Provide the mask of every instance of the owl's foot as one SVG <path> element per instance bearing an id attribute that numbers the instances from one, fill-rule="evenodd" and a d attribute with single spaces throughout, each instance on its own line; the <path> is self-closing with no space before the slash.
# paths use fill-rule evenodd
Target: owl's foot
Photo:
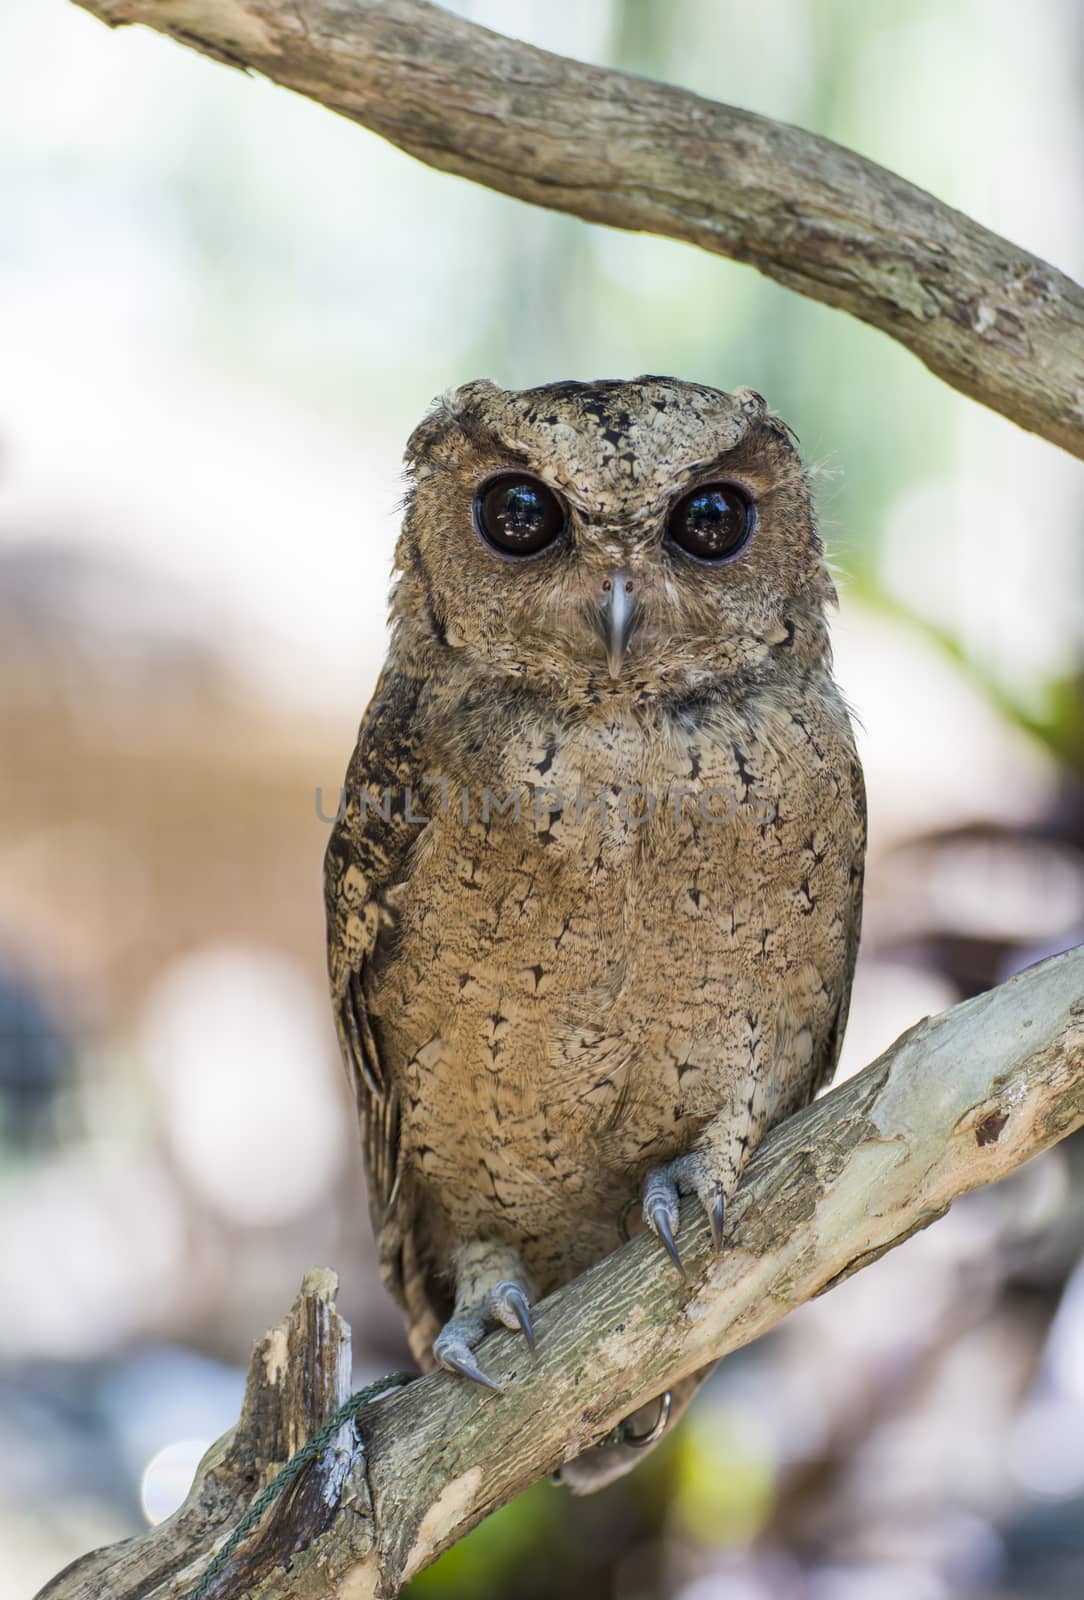
<path id="1" fill-rule="evenodd" d="M 535 1350 L 536 1340 L 531 1316 L 528 1284 L 514 1253 L 500 1246 L 476 1244 L 460 1248 L 456 1262 L 456 1300 L 454 1313 L 433 1342 L 433 1355 L 439 1365 L 500 1393 L 501 1387 L 479 1368 L 474 1358 L 474 1351 L 486 1336 L 500 1327 L 522 1333 L 531 1351 Z"/>
<path id="2" fill-rule="evenodd" d="M 682 1195 L 697 1194 L 708 1215 L 716 1254 L 722 1251 L 727 1191 L 727 1185 L 716 1176 L 707 1151 L 695 1150 L 647 1173 L 642 1190 L 642 1208 L 645 1222 L 664 1246 L 677 1269 L 684 1278 L 687 1274 L 675 1238 L 679 1225 L 679 1202 Z"/>

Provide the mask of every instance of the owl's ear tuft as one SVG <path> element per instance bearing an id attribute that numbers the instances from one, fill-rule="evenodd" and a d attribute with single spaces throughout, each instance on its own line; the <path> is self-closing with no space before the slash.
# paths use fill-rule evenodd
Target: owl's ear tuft
<path id="1" fill-rule="evenodd" d="M 445 403 L 456 416 L 460 416 L 470 411 L 475 401 L 480 398 L 487 400 L 506 392 L 491 379 L 479 378 L 461 385 L 445 398 Z"/>
<path id="2" fill-rule="evenodd" d="M 411 433 L 405 448 L 404 459 L 409 472 L 417 479 L 424 474 L 427 458 L 437 451 L 444 438 L 452 431 L 469 432 L 472 408 L 478 399 L 489 399 L 504 392 L 490 379 L 477 379 L 468 382 L 438 397 L 427 414 Z"/>
<path id="3" fill-rule="evenodd" d="M 775 413 L 767 412 L 764 418 L 764 426 L 777 437 L 795 447 L 800 444 L 799 436 L 794 428 L 782 418 Z"/>
<path id="4" fill-rule="evenodd" d="M 404 462 L 408 473 L 415 481 L 424 474 L 427 468 L 427 459 L 438 445 L 442 437 L 454 426 L 455 420 L 446 400 L 443 396 L 435 402 L 429 411 L 413 430 L 407 441 L 404 452 Z"/>
<path id="5" fill-rule="evenodd" d="M 741 387 L 734 390 L 731 397 L 748 423 L 752 425 L 762 420 L 767 415 L 767 403 L 763 396 L 750 388 Z"/>

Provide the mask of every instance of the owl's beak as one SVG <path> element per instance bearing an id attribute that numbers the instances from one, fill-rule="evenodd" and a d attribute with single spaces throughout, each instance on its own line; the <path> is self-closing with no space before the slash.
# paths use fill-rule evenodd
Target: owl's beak
<path id="1" fill-rule="evenodd" d="M 620 676 L 631 635 L 637 619 L 636 582 L 626 570 L 619 569 L 612 572 L 602 583 L 598 606 L 598 621 L 605 645 L 610 676 L 615 679 Z"/>

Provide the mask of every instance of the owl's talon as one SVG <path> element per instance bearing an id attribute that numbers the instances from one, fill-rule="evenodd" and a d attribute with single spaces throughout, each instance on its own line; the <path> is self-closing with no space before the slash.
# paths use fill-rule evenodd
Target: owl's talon
<path id="1" fill-rule="evenodd" d="M 664 1246 L 678 1271 L 684 1279 L 687 1274 L 674 1238 L 679 1222 L 679 1189 L 670 1170 L 664 1167 L 651 1171 L 644 1182 L 642 1195 L 643 1203 L 642 1209 L 645 1222 Z"/>
<path id="2" fill-rule="evenodd" d="M 664 1206 L 657 1204 L 645 1218 L 649 1225 L 663 1244 L 679 1273 L 683 1279 L 687 1278 L 687 1272 L 676 1244 L 667 1212 Z"/>
<path id="3" fill-rule="evenodd" d="M 489 1308 L 493 1316 L 507 1329 L 522 1332 L 532 1353 L 536 1350 L 536 1340 L 527 1297 L 521 1285 L 512 1280 L 505 1279 L 495 1285 L 490 1297 Z"/>
<path id="4" fill-rule="evenodd" d="M 654 1171 L 647 1179 L 644 1186 L 643 1209 L 644 1220 L 663 1245 L 681 1276 L 686 1279 L 687 1274 L 674 1238 L 674 1231 L 678 1224 L 678 1190 L 664 1171 Z"/>
<path id="5" fill-rule="evenodd" d="M 456 1285 L 455 1311 L 436 1336 L 431 1350 L 437 1364 L 501 1394 L 504 1389 L 478 1367 L 473 1353 L 489 1333 L 503 1327 L 523 1335 L 532 1353 L 535 1349 L 535 1334 L 530 1312 L 531 1283 L 514 1251 L 484 1239 L 459 1246 L 455 1259 Z"/>
<path id="6" fill-rule="evenodd" d="M 471 1350 L 462 1339 L 454 1336 L 445 1340 L 443 1332 L 434 1343 L 433 1352 L 439 1364 L 447 1370 L 467 1378 L 496 1393 L 504 1393 L 503 1387 L 486 1374 L 473 1362 Z"/>
<path id="7" fill-rule="evenodd" d="M 703 1151 L 695 1150 L 647 1173 L 642 1190 L 642 1208 L 645 1221 L 664 1245 L 683 1277 L 688 1276 L 673 1240 L 679 1224 L 679 1196 L 697 1195 L 709 1221 L 714 1254 L 723 1252 L 727 1191 L 725 1185 L 712 1174 L 711 1167 Z"/>
<path id="8" fill-rule="evenodd" d="M 452 1356 L 445 1358 L 445 1365 L 455 1372 L 498 1394 L 504 1394 L 502 1386 L 492 1379 L 472 1362 Z"/>

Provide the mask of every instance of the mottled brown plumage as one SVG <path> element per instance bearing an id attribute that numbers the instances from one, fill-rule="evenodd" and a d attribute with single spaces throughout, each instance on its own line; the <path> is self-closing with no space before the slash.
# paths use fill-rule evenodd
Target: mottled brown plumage
<path id="1" fill-rule="evenodd" d="M 557 385 L 517 393 L 471 382 L 433 409 L 407 446 L 412 482 L 398 553 L 391 650 L 348 771 L 345 806 L 326 855 L 330 974 L 342 1045 L 356 1088 L 384 1278 L 403 1309 L 416 1358 L 479 1376 L 471 1351 L 497 1322 L 530 1330 L 527 1306 L 614 1249 L 633 1201 L 662 1239 L 677 1226 L 676 1193 L 698 1193 L 722 1244 L 722 1207 L 762 1134 L 830 1080 L 839 1053 L 859 930 L 864 831 L 862 782 L 845 705 L 832 679 L 825 609 L 834 598 L 802 468 L 785 427 L 750 390 L 731 395 L 665 378 Z M 498 553 L 478 533 L 478 490 L 505 471 L 536 475 L 567 509 L 568 525 L 554 544 L 527 558 Z M 666 530 L 671 508 L 697 484 L 738 484 L 755 508 L 755 531 L 731 561 L 711 566 L 679 550 Z M 612 1476 L 629 1452 L 585 1457 L 566 1474 L 580 1488 Z"/>

